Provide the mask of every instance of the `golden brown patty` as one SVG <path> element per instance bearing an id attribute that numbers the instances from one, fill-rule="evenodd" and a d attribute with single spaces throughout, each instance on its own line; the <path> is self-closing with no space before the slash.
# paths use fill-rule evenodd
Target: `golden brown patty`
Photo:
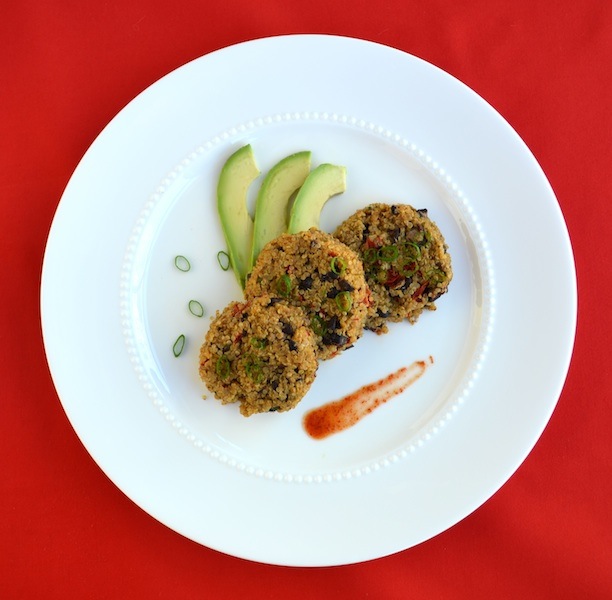
<path id="1" fill-rule="evenodd" d="M 337 238 L 357 253 L 363 262 L 367 281 L 372 293 L 372 303 L 365 327 L 380 333 L 387 332 L 386 321 L 401 321 L 406 319 L 414 323 L 425 308 L 435 310 L 434 301 L 446 292 L 452 277 L 451 260 L 443 237 L 435 223 L 429 219 L 425 209 L 417 210 L 408 205 L 389 205 L 380 203 L 370 205 L 358 211 L 339 226 L 335 233 Z"/>
<path id="2" fill-rule="evenodd" d="M 240 412 L 245 416 L 268 411 L 286 411 L 295 407 L 306 393 L 314 380 L 318 365 L 315 350 L 314 338 L 303 310 L 264 295 L 246 302 L 233 302 L 215 316 L 200 351 L 200 376 L 208 388 L 223 404 L 240 402 Z"/>
<path id="3" fill-rule="evenodd" d="M 305 311 L 310 327 L 314 334 L 318 358 L 328 359 L 350 346 L 362 335 L 368 309 L 370 293 L 365 281 L 363 266 L 356 253 L 334 237 L 313 227 L 307 231 L 295 234 L 285 234 L 270 242 L 263 248 L 247 281 L 245 295 L 248 300 L 264 294 L 284 300 Z"/>

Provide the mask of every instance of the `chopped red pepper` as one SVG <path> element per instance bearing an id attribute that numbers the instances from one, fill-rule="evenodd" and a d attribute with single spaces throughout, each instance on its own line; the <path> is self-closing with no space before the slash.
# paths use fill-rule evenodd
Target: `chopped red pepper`
<path id="1" fill-rule="evenodd" d="M 244 311 L 247 307 L 247 303 L 237 303 L 234 307 L 232 311 L 232 315 L 235 316 Z"/>
<path id="2" fill-rule="evenodd" d="M 425 282 L 413 293 L 412 298 L 413 299 L 415 299 L 422 295 L 424 291 L 427 286 L 427 282 Z"/>
<path id="3" fill-rule="evenodd" d="M 382 244 L 381 240 L 376 241 L 369 237 L 365 240 L 365 244 L 364 244 L 366 248 L 376 248 L 380 247 Z"/>
<path id="4" fill-rule="evenodd" d="M 402 279 L 404 279 L 404 277 L 394 269 L 392 268 L 388 270 L 387 275 L 387 279 L 384 285 L 388 287 L 392 286 L 397 283 Z"/>

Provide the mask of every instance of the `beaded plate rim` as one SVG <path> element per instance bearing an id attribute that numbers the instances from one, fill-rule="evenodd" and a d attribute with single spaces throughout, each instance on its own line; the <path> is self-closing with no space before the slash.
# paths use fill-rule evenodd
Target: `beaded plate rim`
<path id="1" fill-rule="evenodd" d="M 279 113 L 256 118 L 226 129 L 193 149 L 171 171 L 166 174 L 144 204 L 134 225 L 125 251 L 120 275 L 119 308 L 123 336 L 130 362 L 143 388 L 158 411 L 174 430 L 205 455 L 227 466 L 249 475 L 286 483 L 327 483 L 360 477 L 389 467 L 413 454 L 440 431 L 460 408 L 473 388 L 483 365 L 492 336 L 495 311 L 495 281 L 492 257 L 483 230 L 469 201 L 453 178 L 424 150 L 406 138 L 381 125 L 352 116 L 322 111 L 304 111 Z M 204 441 L 176 417 L 158 393 L 147 375 L 137 350 L 137 344 L 129 310 L 130 282 L 134 267 L 136 250 L 148 219 L 155 207 L 174 180 L 196 160 L 215 148 L 238 136 L 259 130 L 274 124 L 294 121 L 327 122 L 351 127 L 377 136 L 396 145 L 430 173 L 449 193 L 466 224 L 476 253 L 480 275 L 482 299 L 481 325 L 475 351 L 458 388 L 459 392 L 444 410 L 442 415 L 435 418 L 409 442 L 379 458 L 353 468 L 319 473 L 293 473 L 255 466 L 231 456 Z"/>

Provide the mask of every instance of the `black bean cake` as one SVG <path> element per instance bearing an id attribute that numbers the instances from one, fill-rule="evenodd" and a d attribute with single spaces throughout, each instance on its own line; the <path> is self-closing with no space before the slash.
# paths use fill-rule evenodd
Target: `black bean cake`
<path id="1" fill-rule="evenodd" d="M 357 253 L 363 263 L 367 282 L 372 294 L 372 301 L 365 327 L 378 333 L 387 333 L 387 321 L 399 322 L 405 319 L 414 324 L 425 309 L 435 310 L 435 300 L 447 292 L 452 276 L 451 260 L 446 243 L 436 224 L 429 218 L 426 209 L 417 210 L 407 204 L 389 204 L 376 203 L 359 210 L 340 225 L 334 234 L 337 238 Z"/>
<path id="2" fill-rule="evenodd" d="M 262 250 L 246 283 L 245 295 L 248 300 L 264 294 L 282 300 L 304 311 L 314 336 L 318 359 L 326 360 L 351 346 L 362 335 L 370 301 L 370 292 L 366 283 L 363 266 L 357 254 L 333 236 L 315 228 L 295 234 L 284 234 L 268 243 Z"/>
<path id="3" fill-rule="evenodd" d="M 210 391 L 224 404 L 239 402 L 241 414 L 245 416 L 272 411 L 282 412 L 294 408 L 306 393 L 314 380 L 318 365 L 316 354 L 315 337 L 303 310 L 267 295 L 263 295 L 244 302 L 232 302 L 222 311 L 217 313 L 209 329 L 200 351 L 199 364 L 199 375 Z"/>

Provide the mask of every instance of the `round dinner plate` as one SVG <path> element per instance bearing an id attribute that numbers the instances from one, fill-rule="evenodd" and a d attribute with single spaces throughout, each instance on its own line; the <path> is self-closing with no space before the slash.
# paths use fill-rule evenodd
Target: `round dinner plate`
<path id="1" fill-rule="evenodd" d="M 559 205 L 535 158 L 511 127 L 480 97 L 450 75 L 416 57 L 372 42 L 332 36 L 300 35 L 260 39 L 222 49 L 192 61 L 159 80 L 128 104 L 99 135 L 75 170 L 58 207 L 49 236 L 43 268 L 41 302 L 44 342 L 53 379 L 70 422 L 97 463 L 125 494 L 156 519 L 192 540 L 232 555 L 273 564 L 311 566 L 347 564 L 384 556 L 416 545 L 455 524 L 487 500 L 511 476 L 535 444 L 556 405 L 569 366 L 576 324 L 576 280 L 571 246 Z M 241 417 L 237 405 L 221 405 L 205 388 L 198 375 L 198 352 L 213 314 L 243 294 L 232 273 L 221 269 L 216 254 L 225 247 L 216 208 L 216 187 L 221 166 L 234 150 L 251 143 L 261 175 L 249 191 L 251 204 L 262 177 L 279 159 L 301 150 L 311 150 L 313 165 L 329 162 L 347 167 L 347 190 L 324 205 L 320 227 L 330 233 L 353 212 L 373 202 L 404 203 L 427 209 L 448 243 L 454 275 L 448 292 L 414 324 L 392 323 L 386 336 L 366 331 L 353 348 L 320 365 L 315 382 L 294 411 Z M 306 413 L 410 365 L 421 365 L 420 376 L 411 386 L 348 429 L 324 439 L 310 438 L 302 422 Z M 206 314 L 200 318 L 188 310 L 191 299 L 200 302 Z M 189 271 L 177 269 L 174 260 L 179 255 L 189 259 Z M 172 345 L 184 334 L 184 351 L 175 358 Z"/>

